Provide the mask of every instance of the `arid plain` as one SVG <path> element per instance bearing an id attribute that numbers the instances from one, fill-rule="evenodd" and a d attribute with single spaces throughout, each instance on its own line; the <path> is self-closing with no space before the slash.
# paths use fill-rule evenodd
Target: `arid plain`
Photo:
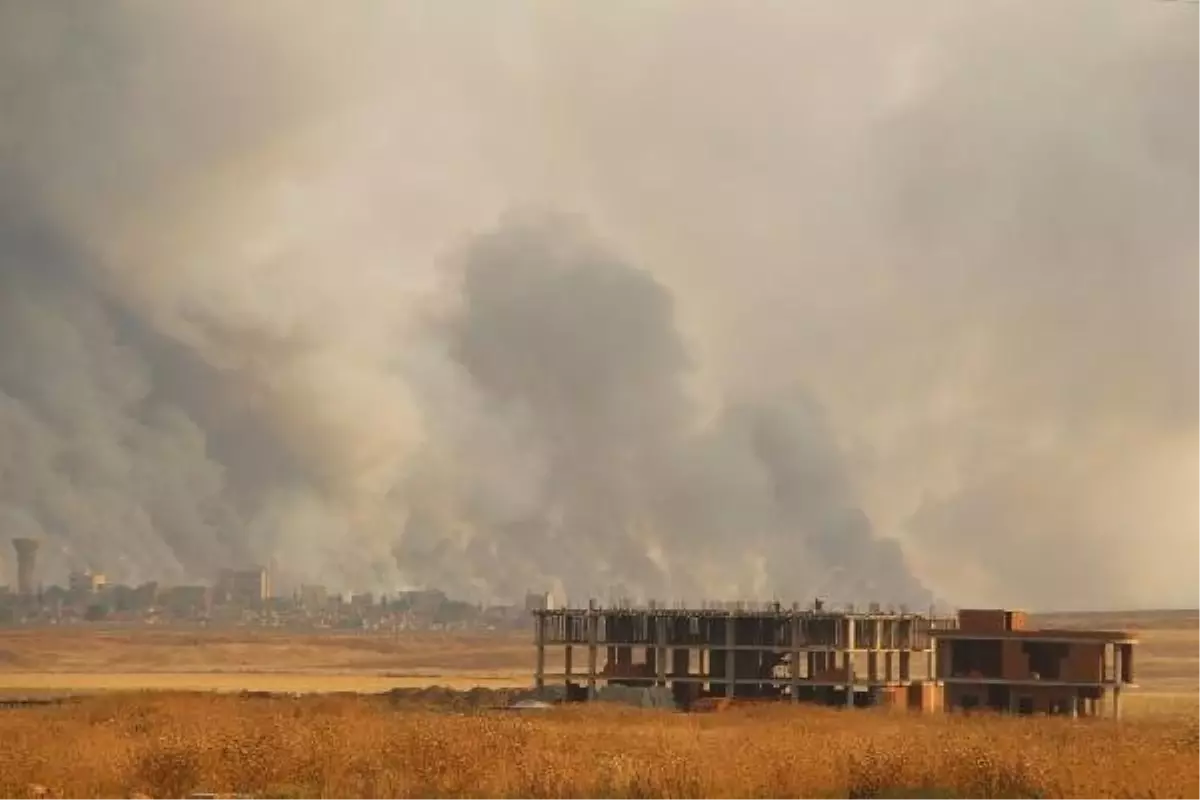
<path id="1" fill-rule="evenodd" d="M 0 631 L 0 696 L 84 695 L 65 704 L 0 709 L 0 796 L 78 797 L 109 796 L 183 797 L 200 793 L 250 797 L 714 797 L 1197 797 L 1199 792 L 1197 612 L 1189 611 L 1041 616 L 1036 625 L 1136 630 L 1141 642 L 1136 661 L 1139 688 L 1128 693 L 1124 721 L 891 713 L 782 706 L 737 708 L 716 714 L 687 714 L 600 705 L 521 714 L 478 709 L 425 708 L 382 693 L 392 688 L 438 685 L 456 688 L 528 686 L 534 654 L 529 633 L 284 634 L 276 632 L 93 628 Z M 238 690 L 312 693 L 298 698 L 246 696 Z"/>
<path id="2" fill-rule="evenodd" d="M 397 634 L 342 632 L 300 634 L 253 628 L 223 630 L 82 626 L 69 628 L 0 629 L 0 693 L 9 695 L 48 692 L 68 693 L 107 690 L 148 689 L 201 691 L 380 692 L 397 687 L 440 685 L 458 689 L 480 686 L 491 688 L 529 686 L 535 658 L 531 632 L 401 632 Z M 1135 612 L 1036 615 L 1031 623 L 1039 626 L 1129 630 L 1140 638 L 1135 669 L 1139 688 L 1128 695 L 1130 712 L 1180 705 L 1195 706 L 1200 697 L 1200 640 L 1197 611 L 1143 611 Z"/>

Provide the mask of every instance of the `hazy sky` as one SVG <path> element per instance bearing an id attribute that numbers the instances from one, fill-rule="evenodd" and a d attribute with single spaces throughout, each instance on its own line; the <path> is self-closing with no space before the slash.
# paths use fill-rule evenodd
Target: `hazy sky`
<path id="1" fill-rule="evenodd" d="M 1197 363 L 1197 7 L 1153 0 L 559 3 L 346 2 L 305 7 L 283 2 L 0 2 L 0 528 L 43 538 L 46 574 L 92 565 L 120 580 L 207 580 L 222 565 L 273 558 L 282 580 L 385 589 L 430 584 L 483 600 L 552 586 L 575 597 L 618 590 L 659 597 L 833 597 L 1067 608 L 1196 604 L 1198 576 Z"/>

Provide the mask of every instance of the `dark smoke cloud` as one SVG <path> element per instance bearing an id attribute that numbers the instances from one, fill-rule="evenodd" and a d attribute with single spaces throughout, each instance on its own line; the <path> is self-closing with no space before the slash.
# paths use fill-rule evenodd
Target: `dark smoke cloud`
<path id="1" fill-rule="evenodd" d="M 118 313 L 97 296 L 83 275 L 72 271 L 73 254 L 63 251 L 54 237 L 20 225 L 0 225 L 0 420 L 0 515 L 7 533 L 45 539 L 54 544 L 41 557 L 49 565 L 112 570 L 119 575 L 156 575 L 176 581 L 188 578 L 196 566 L 219 562 L 237 553 L 238 521 L 226 502 L 225 470 L 207 455 L 206 434 L 177 406 L 154 399 L 152 369 L 135 347 L 129 347 L 119 331 Z"/>
<path id="2" fill-rule="evenodd" d="M 227 563 L 274 559 L 281 579 L 380 589 L 427 584 L 485 599 L 557 583 L 565 593 L 799 598 L 808 594 L 924 603 L 928 587 L 955 602 L 1065 607 L 1194 603 L 1197 574 L 1197 54 L 1194 9 L 1177 3 L 917 3 L 882 7 L 692 3 L 456 11 L 446 4 L 355 2 L 296 11 L 290 4 L 12 2 L 0 4 L 0 534 L 42 536 L 48 580 L 70 567 L 97 566 L 119 580 L 202 580 Z M 513 208 L 573 209 L 587 222 L 552 215 L 501 216 Z"/>
<path id="3" fill-rule="evenodd" d="M 705 423 L 689 398 L 690 359 L 675 323 L 671 293 L 649 273 L 608 252 L 569 219 L 518 219 L 473 243 L 462 264 L 461 306 L 445 323 L 450 355 L 462 369 L 465 385 L 490 423 L 508 426 L 501 437 L 477 438 L 472 431 L 452 450 L 417 462 L 447 465 L 442 476 L 427 475 L 409 494 L 415 513 L 396 553 L 401 563 L 440 563 L 448 583 L 457 571 L 482 577 L 505 595 L 561 580 L 568 591 L 600 597 L 624 590 L 700 600 L 707 594 L 785 596 L 812 589 L 846 601 L 868 597 L 927 604 L 930 596 L 912 576 L 895 542 L 879 542 L 858 505 L 820 409 L 806 397 L 735 403 Z M 466 534 L 453 546 L 445 533 L 457 528 Z"/>

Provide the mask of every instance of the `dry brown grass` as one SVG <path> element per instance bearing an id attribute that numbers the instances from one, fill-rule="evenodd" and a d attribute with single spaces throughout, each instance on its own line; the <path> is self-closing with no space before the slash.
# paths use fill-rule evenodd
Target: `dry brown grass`
<path id="1" fill-rule="evenodd" d="M 701 715 L 578 706 L 525 715 L 502 711 L 463 715 L 394 709 L 379 699 L 315 697 L 298 700 L 248 699 L 228 696 L 159 694 L 99 696 L 61 707 L 0 711 L 0 797 L 28 796 L 34 784 L 45 786 L 53 796 L 77 797 L 147 795 L 173 798 L 200 791 L 283 797 L 620 797 L 900 797 L 1197 797 L 1199 764 L 1197 716 L 1126 722 L 906 715 L 781 707 L 740 709 L 720 714 Z"/>
<path id="2" fill-rule="evenodd" d="M 216 630 L 86 625 L 67 628 L 0 628 L 0 673 L 24 673 L 50 671 L 66 673 L 241 672 L 300 672 L 325 673 L 374 672 L 427 673 L 451 667 L 471 672 L 532 670 L 533 656 L 532 631 L 504 632 L 404 632 L 400 634 L 340 632 L 300 633 L 258 628 Z"/>
<path id="3" fill-rule="evenodd" d="M 896 715 L 775 707 L 699 716 L 609 708 L 568 708 L 526 717 L 500 711 L 467 715 L 393 707 L 382 698 L 315 697 L 267 700 L 208 694 L 128 694 L 132 688 L 375 692 L 400 685 L 521 685 L 529 682 L 534 650 L 525 633 L 292 634 L 259 630 L 227 631 L 85 628 L 0 631 L 0 694 L 27 694 L 29 689 L 115 692 L 59 707 L 0 710 L 0 796 L 27 796 L 39 784 L 56 796 L 180 796 L 197 791 L 272 796 L 672 796 L 972 796 L 1091 796 L 1200 797 L 1197 734 L 1197 614 L 1190 612 L 1059 616 L 1036 620 L 1039 624 L 1138 630 L 1137 673 L 1142 689 L 1125 694 L 1126 722 Z"/>

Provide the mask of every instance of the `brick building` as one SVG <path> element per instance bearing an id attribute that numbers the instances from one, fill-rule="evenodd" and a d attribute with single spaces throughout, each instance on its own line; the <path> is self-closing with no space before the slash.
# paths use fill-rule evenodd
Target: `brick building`
<path id="1" fill-rule="evenodd" d="M 1037 713 L 1093 716 L 1100 715 L 1107 699 L 1111 715 L 1119 718 L 1121 688 L 1133 686 L 1133 647 L 1137 640 L 1129 632 L 1109 631 L 1027 629 L 1025 613 L 1017 611 L 978 609 L 959 611 L 957 629 L 931 631 L 937 649 L 936 668 L 938 683 L 944 687 L 943 703 L 947 710 L 987 709 L 1025 714 Z"/>

